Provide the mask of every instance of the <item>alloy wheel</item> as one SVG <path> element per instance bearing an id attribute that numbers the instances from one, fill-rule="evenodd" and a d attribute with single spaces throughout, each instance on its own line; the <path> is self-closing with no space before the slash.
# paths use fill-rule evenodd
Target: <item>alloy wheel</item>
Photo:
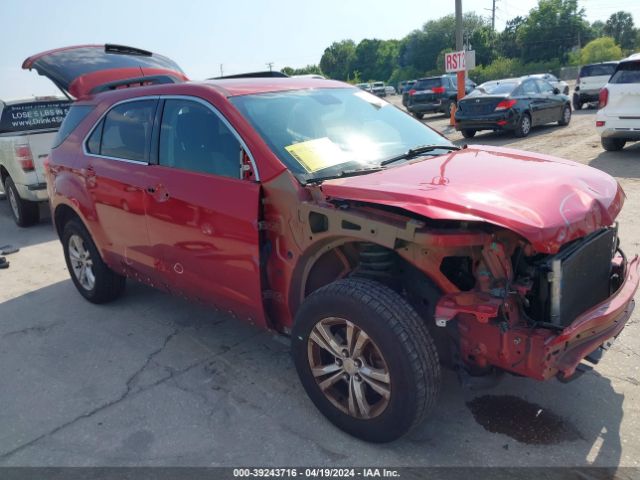
<path id="1" fill-rule="evenodd" d="M 531 128 L 531 122 L 528 116 L 529 115 L 524 115 L 521 122 L 522 122 L 521 127 L 522 125 L 521 131 L 522 129 L 523 134 L 526 135 L 528 134 Z"/>
<path id="2" fill-rule="evenodd" d="M 388 406 L 391 396 L 391 380 L 387 364 L 379 348 L 364 330 L 348 320 L 335 317 L 329 317 L 319 321 L 311 331 L 308 341 L 308 359 L 312 374 L 321 391 L 330 402 L 344 413 L 359 419 L 369 419 L 380 415 Z"/>
<path id="3" fill-rule="evenodd" d="M 92 290 L 95 286 L 95 275 L 93 269 L 93 262 L 90 251 L 86 248 L 84 240 L 78 235 L 73 234 L 69 239 L 68 244 L 68 253 L 73 272 L 77 280 L 84 289 L 88 291 Z"/>
<path id="4" fill-rule="evenodd" d="M 14 215 L 18 220 L 20 217 L 20 215 L 18 203 L 15 192 L 13 188 L 6 188 L 7 192 L 6 191 L 9 201 L 10 205 L 12 209 Z"/>

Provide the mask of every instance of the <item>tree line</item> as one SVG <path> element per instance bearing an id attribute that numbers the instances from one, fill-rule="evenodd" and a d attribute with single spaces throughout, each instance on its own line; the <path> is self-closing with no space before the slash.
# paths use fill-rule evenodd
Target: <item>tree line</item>
<path id="1" fill-rule="evenodd" d="M 508 21 L 501 32 L 493 31 L 489 20 L 473 12 L 463 14 L 465 46 L 476 51 L 476 69 L 470 74 L 477 82 L 494 78 L 544 71 L 557 71 L 561 66 L 576 65 L 598 61 L 617 59 L 640 48 L 640 29 L 636 29 L 632 15 L 622 10 L 613 14 L 605 21 L 587 22 L 585 9 L 578 6 L 577 0 L 539 0 L 538 5 L 525 16 L 518 16 Z M 443 73 L 445 53 L 455 50 L 455 19 L 452 14 L 436 20 L 431 20 L 399 40 L 364 39 L 357 43 L 349 39 L 333 42 L 324 52 L 318 65 L 310 65 L 300 69 L 284 68 L 284 72 L 290 74 L 320 73 L 334 79 L 353 82 L 381 80 L 393 83 L 401 80 Z"/>

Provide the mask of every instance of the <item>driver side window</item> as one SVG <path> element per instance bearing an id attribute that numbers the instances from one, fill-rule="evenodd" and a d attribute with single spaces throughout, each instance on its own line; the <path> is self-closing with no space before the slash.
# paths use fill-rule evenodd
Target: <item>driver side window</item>
<path id="1" fill-rule="evenodd" d="M 162 117 L 158 160 L 160 165 L 195 172 L 211 174 L 240 179 L 241 151 L 240 143 L 218 115 L 209 108 L 195 101 L 179 99 L 167 99 L 165 103 Z"/>

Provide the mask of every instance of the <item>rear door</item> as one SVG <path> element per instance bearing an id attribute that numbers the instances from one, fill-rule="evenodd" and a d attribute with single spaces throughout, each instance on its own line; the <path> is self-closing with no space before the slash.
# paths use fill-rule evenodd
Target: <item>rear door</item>
<path id="1" fill-rule="evenodd" d="M 83 97 L 106 85 L 126 79 L 141 79 L 153 77 L 161 77 L 165 79 L 186 80 L 187 78 L 177 64 L 168 58 L 158 54 L 136 48 L 117 45 L 109 44 L 105 45 L 87 45 L 67 47 L 41 53 L 28 58 L 23 62 L 22 69 L 35 69 L 39 74 L 47 77 L 64 92 L 76 98 Z"/>
<path id="2" fill-rule="evenodd" d="M 587 65 L 581 68 L 579 87 L 582 92 L 597 93 L 609 80 L 609 79 L 616 69 L 616 64 L 606 63 L 602 64 Z"/>
<path id="3" fill-rule="evenodd" d="M 151 144 L 151 135 L 158 102 L 157 97 L 137 100 L 130 100 L 114 105 L 94 127 L 84 145 L 85 161 L 78 173 L 83 179 L 94 206 L 96 218 L 104 236 L 102 243 L 108 255 L 135 277 L 148 283 L 159 283 L 153 257 L 149 248 L 149 240 L 145 217 L 146 187 L 149 183 L 149 163 Z"/>
<path id="4" fill-rule="evenodd" d="M 534 79 L 528 79 L 523 81 L 520 87 L 522 97 L 529 102 L 531 116 L 532 118 L 532 125 L 538 125 L 546 123 L 545 118 L 546 114 L 545 110 L 546 106 L 545 98 L 541 94 L 536 82 Z"/>
<path id="5" fill-rule="evenodd" d="M 265 321 L 262 309 L 261 278 L 258 223 L 260 186 L 257 182 L 241 179 L 241 156 L 244 151 L 239 136 L 224 117 L 210 103 L 191 97 L 167 97 L 163 102 L 161 126 L 159 133 L 157 164 L 150 167 L 151 176 L 148 185 L 147 220 L 152 251 L 170 286 L 176 293 L 205 302 L 236 313 L 240 318 L 264 325 Z"/>

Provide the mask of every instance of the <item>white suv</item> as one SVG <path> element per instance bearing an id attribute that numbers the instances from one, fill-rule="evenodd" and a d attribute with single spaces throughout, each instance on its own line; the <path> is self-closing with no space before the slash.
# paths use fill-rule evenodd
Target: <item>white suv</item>
<path id="1" fill-rule="evenodd" d="M 14 219 L 19 226 L 26 227 L 39 221 L 39 203 L 48 199 L 45 180 L 43 163 L 50 151 L 59 127 L 69 109 L 70 102 L 56 97 L 43 97 L 16 101 L 0 102 L 0 191 L 4 190 L 10 204 Z"/>
<path id="2" fill-rule="evenodd" d="M 618 63 L 617 61 L 585 65 L 580 68 L 573 95 L 573 104 L 574 110 L 580 110 L 585 103 L 597 102 L 600 89 L 606 84 L 613 73 Z"/>
<path id="3" fill-rule="evenodd" d="M 596 117 L 596 127 L 600 135 L 603 148 L 609 151 L 621 150 L 627 142 L 640 140 L 640 52 L 623 60 L 619 63 L 609 81 L 600 92 L 599 99 L 599 110 Z"/>

